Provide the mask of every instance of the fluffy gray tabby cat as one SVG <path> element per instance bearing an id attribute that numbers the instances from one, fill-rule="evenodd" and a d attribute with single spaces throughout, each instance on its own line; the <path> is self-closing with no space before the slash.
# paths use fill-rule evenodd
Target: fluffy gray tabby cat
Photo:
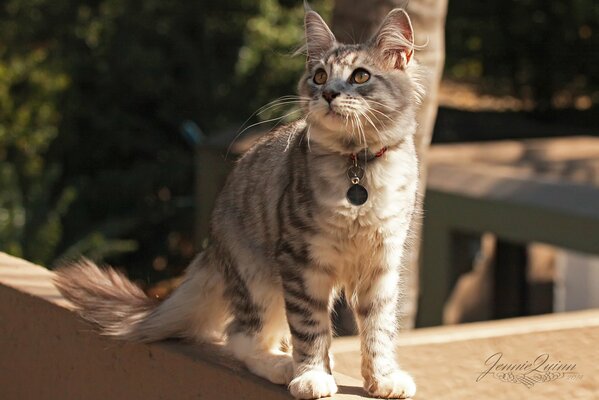
<path id="1" fill-rule="evenodd" d="M 103 333 L 122 339 L 148 342 L 170 337 L 182 337 L 202 341 L 219 341 L 254 373 L 278 384 L 286 384 L 295 398 L 310 399 L 333 395 L 337 389 L 332 373 L 330 309 L 342 289 L 357 318 L 361 338 L 362 370 L 366 389 L 371 395 L 388 398 L 406 398 L 415 395 L 415 383 L 396 363 L 393 342 L 396 331 L 401 261 L 416 200 L 417 162 L 413 139 L 416 127 L 415 112 L 421 94 L 416 63 L 411 58 L 414 48 L 412 27 L 408 16 L 401 8 L 389 12 L 376 35 L 367 43 L 356 45 L 339 44 L 321 17 L 309 9 L 305 16 L 307 65 L 298 87 L 305 118 L 272 131 L 242 157 L 228 179 L 213 212 L 209 247 L 191 263 L 181 286 L 162 303 L 154 302 L 122 275 L 111 269 L 101 269 L 87 260 L 57 271 L 56 286 L 75 304 L 84 318 L 99 325 Z M 361 186 L 356 200 L 347 194 L 349 187 Z"/>

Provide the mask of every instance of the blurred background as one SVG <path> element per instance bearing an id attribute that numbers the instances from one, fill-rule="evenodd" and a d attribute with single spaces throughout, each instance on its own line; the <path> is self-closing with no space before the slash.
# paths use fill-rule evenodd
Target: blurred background
<path id="1" fill-rule="evenodd" d="M 0 6 L 0 250 L 52 268 L 61 260 L 83 255 L 125 268 L 144 288 L 179 275 L 204 242 L 205 232 L 196 226 L 197 204 L 204 188 L 198 185 L 198 169 L 209 175 L 215 166 L 198 156 L 200 146 L 211 142 L 225 149 L 249 116 L 248 125 L 285 114 L 281 109 L 250 117 L 258 108 L 282 95 L 293 94 L 304 65 L 304 58 L 291 55 L 303 39 L 303 3 L 295 0 L 222 0 L 218 1 L 152 0 L 4 0 Z M 449 143 L 599 134 L 599 3 L 592 0 L 493 0 L 482 2 L 449 1 L 445 29 L 445 66 L 438 96 L 439 108 L 432 143 Z M 352 2 L 315 0 L 310 3 L 328 22 Z M 480 259 L 481 241 L 474 239 L 467 264 Z M 385 2 L 363 1 L 375 8 Z M 547 305 L 536 309 L 550 311 Z"/>

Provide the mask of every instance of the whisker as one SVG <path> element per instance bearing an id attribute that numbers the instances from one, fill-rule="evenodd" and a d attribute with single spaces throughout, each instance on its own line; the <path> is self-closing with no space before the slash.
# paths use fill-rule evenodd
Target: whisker
<path id="1" fill-rule="evenodd" d="M 360 137 L 360 144 L 364 143 L 364 148 L 367 149 L 368 147 L 367 141 L 363 125 L 357 116 L 356 115 L 356 120 Z"/>
<path id="2" fill-rule="evenodd" d="M 384 113 L 376 109 L 369 107 L 368 110 L 372 112 L 376 112 L 385 117 L 391 121 L 393 121 L 393 118 L 390 117 Z"/>
<path id="3" fill-rule="evenodd" d="M 368 110 L 365 111 L 367 112 L 363 112 L 362 115 L 367 121 L 374 129 L 376 131 L 379 138 L 380 139 L 381 139 L 381 135 L 379 130 L 373 122 L 372 120 L 367 113 Z"/>
<path id="4" fill-rule="evenodd" d="M 248 126 L 240 132 L 237 134 L 228 147 L 225 156 L 225 160 L 227 159 L 228 155 L 230 152 L 231 148 L 237 139 L 245 132 L 253 127 L 278 120 L 278 122 L 283 119 L 293 114 L 301 111 L 301 109 L 296 109 L 282 116 L 269 119 L 263 121 L 257 122 Z M 278 123 L 274 125 L 277 126 Z"/>
<path id="5" fill-rule="evenodd" d="M 383 107 L 385 107 L 391 110 L 395 110 L 395 108 L 386 104 L 379 102 L 368 97 L 364 97 L 364 101 L 365 100 L 368 102 L 375 103 L 373 104 L 379 105 Z"/>
<path id="6" fill-rule="evenodd" d="M 367 113 L 368 111 L 368 109 L 366 109 L 366 112 L 362 113 L 362 114 L 366 120 L 371 124 L 374 129 L 380 142 L 383 142 L 383 139 L 379 129 L 376 126 L 371 119 Z"/>
<path id="7" fill-rule="evenodd" d="M 367 107 L 365 110 L 366 114 L 374 119 L 379 123 L 382 125 L 383 129 L 387 129 L 387 128 L 386 124 L 381 121 L 374 113 L 375 112 L 377 112 L 391 120 L 393 120 L 384 114 L 377 110 Z"/>
<path id="8" fill-rule="evenodd" d="M 237 134 L 231 142 L 226 152 L 225 159 L 227 158 L 229 153 L 232 146 L 236 141 L 248 128 L 243 129 L 245 126 L 254 116 L 262 113 L 268 109 L 276 106 L 278 102 L 289 100 L 308 101 L 311 99 L 305 96 L 291 95 L 285 95 L 287 96 L 282 96 L 266 104 L 255 111 L 242 123 Z M 269 121 L 263 121 L 266 122 L 271 122 Z"/>
<path id="9" fill-rule="evenodd" d="M 348 115 L 348 119 L 351 123 L 351 128 L 352 126 L 351 132 L 352 136 L 352 140 L 354 139 L 356 135 L 355 134 L 354 117 L 352 113 L 351 115 Z"/>
<path id="10" fill-rule="evenodd" d="M 304 120 L 306 120 L 306 135 L 305 135 L 307 142 L 308 147 L 308 151 L 310 151 L 311 153 L 310 136 L 311 131 L 310 133 L 311 124 L 307 123 L 308 119 L 313 113 L 313 111 L 309 111 L 304 117 Z M 303 135 L 300 139 L 300 146 L 302 142 L 303 144 L 303 140 L 304 136 Z"/>
<path id="11" fill-rule="evenodd" d="M 264 107 L 257 112 L 256 115 L 260 115 L 273 108 L 279 107 L 292 104 L 300 104 L 304 103 L 304 100 L 284 100 L 271 105 L 267 107 Z"/>

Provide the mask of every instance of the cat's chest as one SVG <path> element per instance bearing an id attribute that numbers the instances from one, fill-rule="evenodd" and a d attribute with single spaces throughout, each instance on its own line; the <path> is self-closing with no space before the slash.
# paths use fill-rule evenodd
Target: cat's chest
<path id="1" fill-rule="evenodd" d="M 409 227 L 415 201 L 417 185 L 417 170 L 416 159 L 411 155 L 393 154 L 390 158 L 372 163 L 366 167 L 361 183 L 368 192 L 368 199 L 363 205 L 357 206 L 350 203 L 346 197 L 347 191 L 352 185 L 344 170 L 337 173 L 330 171 L 321 191 L 316 222 L 320 228 L 313 241 L 314 255 L 322 262 L 328 264 L 348 264 L 362 263 L 366 260 L 379 259 L 402 248 Z"/>
<path id="2" fill-rule="evenodd" d="M 359 241 L 367 237 L 372 244 L 375 239 L 392 235 L 402 228 L 403 224 L 409 222 L 413 209 L 416 196 L 417 182 L 417 177 L 396 177 L 392 179 L 382 179 L 376 180 L 371 177 L 360 183 L 369 196 L 363 205 L 354 205 L 348 198 L 347 191 L 353 185 L 349 183 L 329 186 L 331 202 L 320 210 L 319 216 L 323 235 L 330 234 L 338 238 L 347 239 L 355 238 Z"/>

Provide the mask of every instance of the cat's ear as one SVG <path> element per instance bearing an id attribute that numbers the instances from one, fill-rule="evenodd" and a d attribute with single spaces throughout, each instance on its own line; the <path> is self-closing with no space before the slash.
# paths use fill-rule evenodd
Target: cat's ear
<path id="1" fill-rule="evenodd" d="M 403 69 L 407 66 L 411 59 L 414 51 L 414 39 L 412 25 L 408 14 L 402 9 L 397 8 L 389 12 L 372 40 L 372 45 L 379 53 L 383 62 L 390 68 Z"/>
<path id="2" fill-rule="evenodd" d="M 310 64 L 314 62 L 320 58 L 335 45 L 336 39 L 331 31 L 319 14 L 307 8 L 304 19 L 306 43 L 307 63 Z"/>

